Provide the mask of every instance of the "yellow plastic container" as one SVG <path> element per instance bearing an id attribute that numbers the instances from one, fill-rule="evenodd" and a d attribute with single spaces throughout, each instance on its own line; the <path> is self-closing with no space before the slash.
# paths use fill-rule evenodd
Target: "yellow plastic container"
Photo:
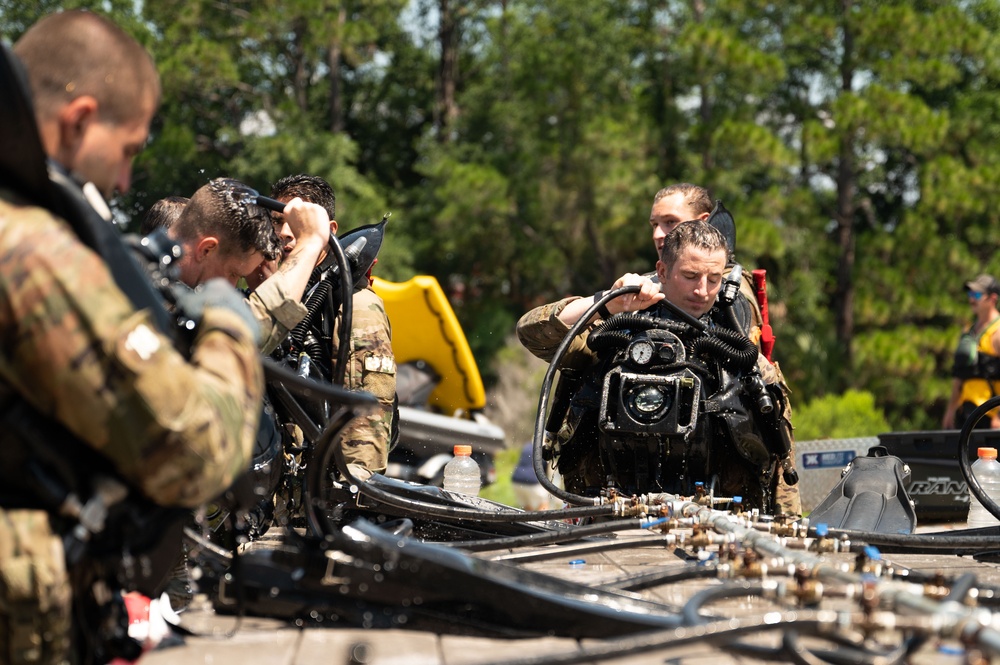
<path id="1" fill-rule="evenodd" d="M 374 276 L 372 288 L 384 301 L 392 330 L 392 347 L 397 364 L 419 360 L 427 361 L 441 377 L 441 381 L 432 392 L 429 399 L 430 406 L 450 417 L 458 412 L 482 409 L 485 405 L 485 392 L 481 376 L 465 335 L 452 308 L 439 283 L 434 277 L 421 275 L 401 283 L 389 282 Z"/>

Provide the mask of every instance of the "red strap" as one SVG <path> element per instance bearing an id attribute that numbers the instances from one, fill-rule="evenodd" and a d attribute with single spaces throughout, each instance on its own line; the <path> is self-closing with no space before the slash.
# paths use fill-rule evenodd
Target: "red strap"
<path id="1" fill-rule="evenodd" d="M 757 300 L 760 308 L 762 321 L 761 332 L 761 352 L 770 362 L 775 342 L 775 337 L 772 329 L 769 323 L 769 318 L 768 303 L 766 285 L 766 269 L 755 269 L 752 271 L 753 281 Z"/>

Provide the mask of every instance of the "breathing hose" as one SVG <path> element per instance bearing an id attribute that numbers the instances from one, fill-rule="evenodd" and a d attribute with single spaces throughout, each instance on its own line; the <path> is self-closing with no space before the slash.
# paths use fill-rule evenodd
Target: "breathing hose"
<path id="1" fill-rule="evenodd" d="M 555 374 L 572 341 L 588 323 L 595 313 L 608 302 L 622 295 L 630 293 L 637 293 L 640 289 L 639 285 L 630 285 L 606 292 L 573 324 L 557 348 L 542 381 L 532 442 L 532 459 L 534 472 L 540 484 L 552 495 L 569 504 L 578 505 L 600 505 L 603 497 L 587 497 L 569 492 L 555 485 L 548 476 L 545 461 L 542 454 L 544 433 L 550 393 Z"/>
<path id="2" fill-rule="evenodd" d="M 319 506 L 323 501 L 321 495 L 321 478 L 324 470 L 329 469 L 331 462 L 335 462 L 344 479 L 362 494 L 382 503 L 404 510 L 422 517 L 432 517 L 450 520 L 499 523 L 514 522 L 529 522 L 549 520 L 562 520 L 571 518 L 615 515 L 620 510 L 617 505 L 609 504 L 553 510 L 528 512 L 514 509 L 495 512 L 435 504 L 399 496 L 358 478 L 351 470 L 338 441 L 344 430 L 338 422 L 331 422 L 319 437 L 316 448 L 321 452 L 317 463 L 313 462 L 313 471 L 307 478 L 305 502 L 309 521 L 316 533 L 327 533 L 326 520 L 318 514 Z"/>

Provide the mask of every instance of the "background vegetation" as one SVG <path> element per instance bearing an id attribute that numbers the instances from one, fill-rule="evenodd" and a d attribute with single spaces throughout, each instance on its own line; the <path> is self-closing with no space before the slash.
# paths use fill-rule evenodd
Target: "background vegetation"
<path id="1" fill-rule="evenodd" d="M 893 429 L 936 427 L 947 399 L 951 350 L 968 311 L 961 283 L 980 272 L 1000 273 L 997 252 L 1000 157 L 1000 2 L 996 0 L 819 0 L 807 3 L 716 0 L 179 0 L 22 3 L 0 0 L 0 32 L 11 42 L 38 17 L 55 9 L 84 6 L 109 15 L 143 40 L 158 59 L 165 97 L 149 147 L 138 160 L 134 191 L 116 203 L 122 219 L 136 219 L 156 198 L 191 192 L 213 176 L 233 176 L 264 190 L 278 177 L 294 172 L 316 172 L 335 183 L 342 229 L 370 222 L 392 210 L 389 235 L 376 271 L 390 280 L 431 273 L 447 287 L 482 367 L 492 368 L 519 315 L 540 302 L 608 286 L 622 272 L 649 270 L 655 259 L 646 221 L 653 193 L 668 182 L 689 181 L 707 185 L 734 212 L 739 230 L 738 257 L 745 266 L 767 268 L 778 358 L 800 404 L 855 388 L 868 392 Z"/>

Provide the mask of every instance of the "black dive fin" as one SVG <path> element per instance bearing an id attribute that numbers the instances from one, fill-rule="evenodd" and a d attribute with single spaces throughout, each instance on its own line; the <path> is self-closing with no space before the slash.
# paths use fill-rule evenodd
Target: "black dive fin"
<path id="1" fill-rule="evenodd" d="M 374 264 L 383 241 L 387 219 L 383 218 L 380 222 L 359 227 L 345 233 L 337 238 L 345 249 L 362 237 L 367 240 L 356 260 L 351 266 L 353 283 L 356 289 L 365 279 L 363 286 L 367 286 L 367 276 L 369 271 Z"/>
<path id="2" fill-rule="evenodd" d="M 736 246 L 736 231 L 734 218 L 731 214 L 725 207 L 720 199 L 717 199 L 715 207 L 706 222 L 721 232 L 726 240 L 730 255 L 735 254 Z"/>
<path id="3" fill-rule="evenodd" d="M 846 529 L 891 534 L 913 534 L 917 520 L 915 510 L 905 490 L 904 480 L 910 472 L 901 459 L 890 455 L 885 447 L 877 446 L 869 449 L 867 457 L 857 456 L 845 469 L 840 482 L 809 516 L 811 524 L 825 524 L 832 529 Z"/>

